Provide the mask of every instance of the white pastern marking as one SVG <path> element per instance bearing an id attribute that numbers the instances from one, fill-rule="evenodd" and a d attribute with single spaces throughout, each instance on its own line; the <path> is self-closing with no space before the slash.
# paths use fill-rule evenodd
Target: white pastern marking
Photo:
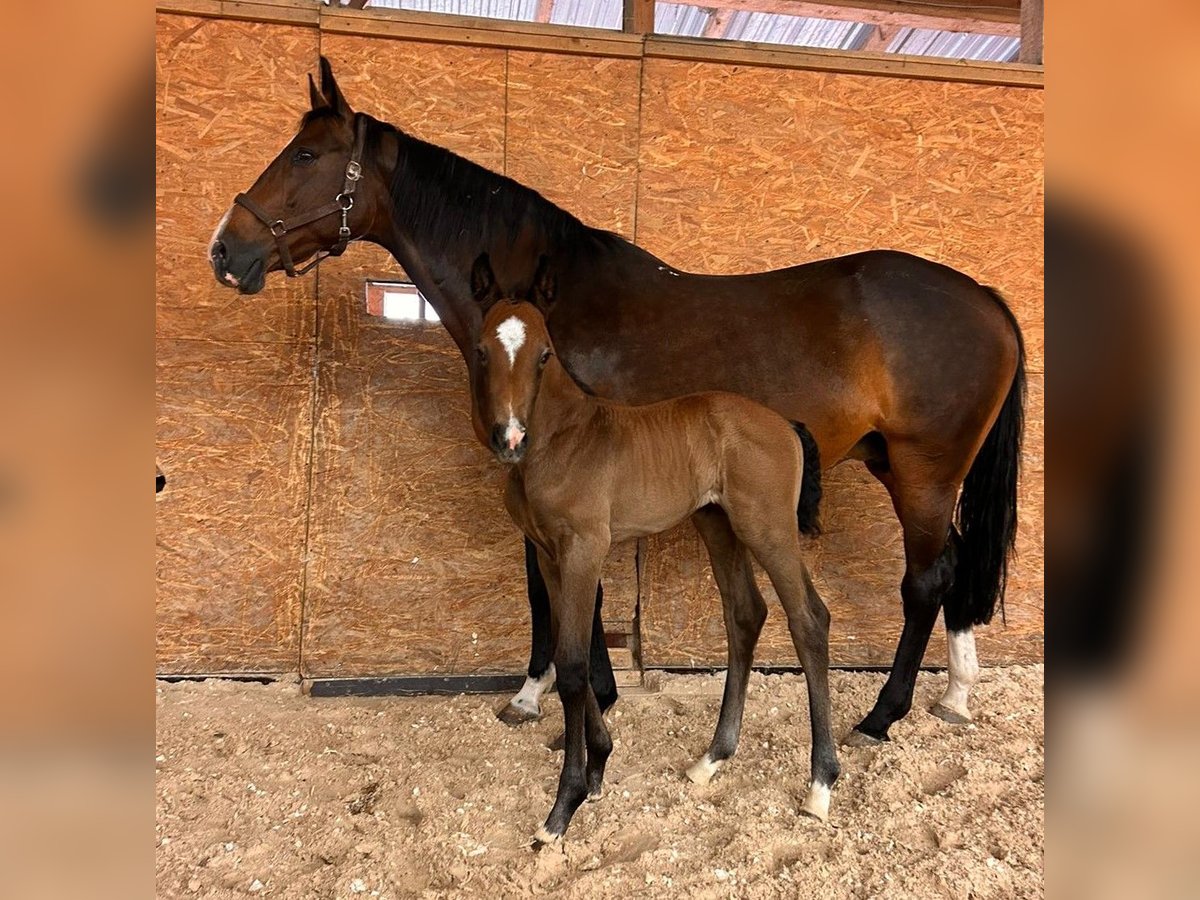
<path id="1" fill-rule="evenodd" d="M 525 342 L 526 332 L 525 325 L 518 317 L 514 316 L 505 320 L 498 326 L 496 331 L 497 337 L 506 351 L 511 365 L 515 364 L 516 355 Z"/>
<path id="2" fill-rule="evenodd" d="M 209 242 L 208 247 L 211 257 L 211 250 L 213 246 L 217 241 L 221 233 L 227 225 L 233 212 L 232 205 L 221 218 L 213 232 Z"/>
<path id="3" fill-rule="evenodd" d="M 829 809 L 831 792 L 830 786 L 813 780 L 801 810 L 823 821 L 827 821 Z"/>
<path id="4" fill-rule="evenodd" d="M 517 695 L 511 700 L 511 705 L 536 713 L 540 713 L 540 697 L 552 687 L 556 676 L 555 667 L 552 662 L 542 677 L 538 679 L 528 677 Z"/>
<path id="5" fill-rule="evenodd" d="M 968 705 L 969 692 L 978 679 L 979 671 L 974 634 L 972 627 L 962 632 L 948 632 L 948 656 L 949 680 L 947 688 L 939 704 L 969 719 L 970 715 Z"/>
<path id="6" fill-rule="evenodd" d="M 686 773 L 689 780 L 698 785 L 706 785 L 723 765 L 725 761 L 712 761 L 707 753 L 690 766 Z"/>

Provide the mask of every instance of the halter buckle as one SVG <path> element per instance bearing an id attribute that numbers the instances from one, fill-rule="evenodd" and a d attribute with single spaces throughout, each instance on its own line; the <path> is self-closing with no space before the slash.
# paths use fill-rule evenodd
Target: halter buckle
<path id="1" fill-rule="evenodd" d="M 288 232 L 284 221 L 280 219 L 275 221 L 269 225 L 270 232 L 274 237 L 278 238 L 283 236 Z"/>
<path id="2" fill-rule="evenodd" d="M 347 165 L 345 176 L 347 180 L 355 182 L 361 179 L 362 175 L 362 168 L 360 163 L 352 159 Z"/>

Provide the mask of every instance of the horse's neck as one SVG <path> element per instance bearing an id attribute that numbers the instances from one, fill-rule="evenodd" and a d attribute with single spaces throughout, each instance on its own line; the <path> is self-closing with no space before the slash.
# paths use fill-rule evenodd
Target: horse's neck
<path id="1" fill-rule="evenodd" d="M 558 434 L 565 429 L 586 421 L 599 402 L 585 393 L 573 380 L 556 357 L 551 357 L 544 371 L 532 411 L 529 426 L 531 437 L 531 452 L 535 453 L 552 443 Z"/>

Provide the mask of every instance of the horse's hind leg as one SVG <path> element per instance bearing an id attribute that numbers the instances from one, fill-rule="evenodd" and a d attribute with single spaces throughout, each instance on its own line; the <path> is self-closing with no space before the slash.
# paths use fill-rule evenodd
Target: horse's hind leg
<path id="1" fill-rule="evenodd" d="M 945 595 L 943 609 L 948 645 L 948 685 L 941 698 L 931 709 L 932 714 L 952 724 L 966 724 L 972 720 L 968 704 L 969 693 L 978 679 L 979 672 L 971 612 L 968 607 L 966 594 L 949 590 Z M 961 540 L 957 531 L 952 529 L 950 545 L 954 555 L 962 552 L 959 546 Z M 949 561 L 952 568 L 957 564 L 952 556 Z"/>
<path id="2" fill-rule="evenodd" d="M 829 612 L 819 595 L 803 562 L 798 538 L 793 535 L 791 541 L 752 548 L 771 579 L 785 611 L 792 640 L 805 674 L 808 695 L 812 736 L 810 788 L 801 808 L 802 812 L 823 821 L 828 818 L 831 789 L 840 772 L 832 729 L 828 671 L 829 667 Z"/>
<path id="3" fill-rule="evenodd" d="M 954 552 L 948 538 L 957 492 L 957 483 L 902 480 L 894 449 L 891 458 L 896 479 L 888 485 L 904 532 L 906 570 L 901 586 L 904 624 L 892 669 L 872 711 L 856 726 L 848 742 L 853 745 L 887 740 L 889 727 L 910 711 L 918 671 L 944 595 L 952 582 L 954 573 Z"/>
<path id="4" fill-rule="evenodd" d="M 728 647 L 728 667 L 718 724 L 708 751 L 687 770 L 687 777 L 696 784 L 706 784 L 726 760 L 733 756 L 738 743 L 753 652 L 767 614 L 766 605 L 756 585 L 749 553 L 736 537 L 724 512 L 716 507 L 706 507 L 693 515 L 693 522 L 706 545 L 722 599 Z"/>

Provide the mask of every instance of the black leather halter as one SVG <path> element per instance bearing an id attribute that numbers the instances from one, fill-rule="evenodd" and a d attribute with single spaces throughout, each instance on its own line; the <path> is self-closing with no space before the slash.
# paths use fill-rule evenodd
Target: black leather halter
<path id="1" fill-rule="evenodd" d="M 351 240 L 351 233 L 348 224 L 348 214 L 354 205 L 354 193 L 362 175 L 361 159 L 365 142 L 366 118 L 359 114 L 356 126 L 355 141 L 350 159 L 346 166 L 343 188 L 333 201 L 288 221 L 272 216 L 244 193 L 238 193 L 234 202 L 246 209 L 265 225 L 275 239 L 283 268 L 289 277 L 297 277 L 306 273 L 326 257 L 339 256 L 343 253 Z M 337 241 L 328 251 L 319 251 L 311 261 L 298 270 L 295 266 L 285 238 L 290 231 L 339 212 L 341 217 Z"/>

